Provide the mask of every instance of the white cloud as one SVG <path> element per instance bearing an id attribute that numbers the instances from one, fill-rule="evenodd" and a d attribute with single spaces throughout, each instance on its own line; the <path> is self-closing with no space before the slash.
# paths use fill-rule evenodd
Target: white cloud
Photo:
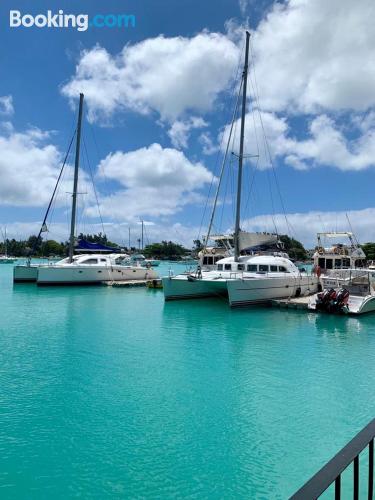
<path id="1" fill-rule="evenodd" d="M 0 187 L 0 205 L 16 206 L 23 207 L 32 206 L 37 207 L 46 206 L 52 195 L 62 164 L 62 155 L 56 146 L 50 143 L 51 133 L 35 128 L 30 128 L 24 132 L 15 132 L 10 122 L 3 122 L 4 135 L 0 135 L 0 176 L 1 180 Z M 72 191 L 72 181 L 73 175 L 71 165 L 66 165 L 64 175 L 59 190 L 60 196 L 55 199 L 56 206 L 66 205 L 66 192 Z M 92 186 L 86 174 L 81 170 L 80 175 L 80 186 L 85 188 L 85 201 L 89 202 L 93 200 Z"/>
<path id="2" fill-rule="evenodd" d="M 101 198 L 100 203 L 103 215 L 110 215 L 121 220 L 132 220 L 137 219 L 141 216 L 151 216 L 156 217 L 174 214 L 187 204 L 201 202 L 202 196 L 198 191 L 212 181 L 212 173 L 201 163 L 192 163 L 182 152 L 169 148 L 163 148 L 158 144 L 151 145 L 128 153 L 119 151 L 108 155 L 99 165 L 99 177 L 114 180 L 120 184 L 121 188 L 112 194 Z"/>
<path id="3" fill-rule="evenodd" d="M 275 3 L 273 8 L 257 27 L 253 42 L 256 60 L 256 72 L 261 100 L 261 109 L 274 111 L 287 110 L 292 113 L 319 113 L 323 110 L 341 110 L 345 109 L 364 110 L 375 105 L 375 94 L 373 90 L 375 86 L 375 30 L 373 29 L 375 9 L 373 0 L 360 0 L 354 3 L 350 0 L 289 0 L 284 3 Z"/>
<path id="4" fill-rule="evenodd" d="M 274 217 L 278 230 L 280 234 L 287 234 L 302 241 L 307 248 L 313 248 L 316 244 L 316 236 L 317 232 L 330 231 L 351 231 L 346 216 L 347 213 L 354 232 L 358 240 L 362 243 L 370 241 L 375 241 L 375 226 L 373 222 L 375 217 L 375 208 L 370 207 L 365 209 L 348 211 L 347 212 L 333 211 L 326 212 L 320 211 L 312 211 L 304 213 L 300 213 L 286 214 L 290 227 L 287 226 L 284 214 L 276 214 Z M 254 217 L 244 221 L 243 226 L 247 229 L 263 231 L 265 230 L 274 231 L 272 219 L 269 215 L 263 215 Z M 291 235 L 290 226 L 293 230 Z"/>
<path id="5" fill-rule="evenodd" d="M 232 77 L 238 61 L 238 50 L 236 45 L 223 34 L 203 32 L 191 38 L 179 37 L 167 38 L 162 35 L 152 39 L 148 39 L 133 45 L 126 45 L 118 55 L 112 55 L 104 48 L 97 46 L 82 53 L 74 76 L 62 89 L 63 94 L 73 99 L 78 97 L 79 92 L 84 92 L 89 111 L 89 119 L 93 121 L 106 122 L 115 112 L 128 109 L 144 114 L 155 110 L 162 119 L 173 122 L 187 111 L 197 111 L 204 112 L 211 109 L 219 93 L 226 89 Z"/>
<path id="6" fill-rule="evenodd" d="M 299 170 L 308 168 L 312 165 L 333 167 L 343 170 L 361 170 L 375 165 L 375 129 L 368 129 L 357 139 L 348 139 L 334 121 L 326 115 L 320 115 L 313 118 L 308 125 L 308 135 L 306 139 L 300 140 L 293 136 L 286 119 L 280 117 L 275 113 L 254 111 L 246 114 L 245 142 L 244 153 L 250 155 L 255 155 L 259 153 L 259 168 L 267 168 L 271 167 L 264 141 L 264 134 L 267 138 L 271 156 L 283 158 L 285 163 Z M 225 147 L 229 131 L 229 125 L 225 128 L 223 146 Z M 235 153 L 238 153 L 239 145 L 238 133 L 234 145 Z M 237 123 L 236 129 L 239 130 L 239 123 Z M 265 135 L 262 128 L 262 122 L 264 129 Z"/>
<path id="7" fill-rule="evenodd" d="M 14 113 L 13 100 L 12 96 L 10 95 L 6 95 L 8 96 L 0 96 L 0 114 L 5 115 L 11 115 Z"/>
<path id="8" fill-rule="evenodd" d="M 193 129 L 197 129 L 207 127 L 208 123 L 200 117 L 195 117 L 193 116 L 186 120 L 176 120 L 172 125 L 168 132 L 170 138 L 173 146 L 177 148 L 187 148 L 190 131 Z"/>

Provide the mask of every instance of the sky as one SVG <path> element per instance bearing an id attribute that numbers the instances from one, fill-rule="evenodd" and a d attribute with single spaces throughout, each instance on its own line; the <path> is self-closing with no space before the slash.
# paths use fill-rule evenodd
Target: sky
<path id="1" fill-rule="evenodd" d="M 242 190 L 242 228 L 249 230 L 279 230 L 313 247 L 317 231 L 349 230 L 349 221 L 360 242 L 375 241 L 375 30 L 375 5 L 373 0 L 294 0 L 275 2 L 264 0 L 148 0 L 71 2 L 67 1 L 2 1 L 0 7 L 0 228 L 6 228 L 8 237 L 23 238 L 38 231 L 55 184 L 75 126 L 79 93 L 85 93 L 83 135 L 80 170 L 78 230 L 86 233 L 104 230 L 111 240 L 127 245 L 130 231 L 132 245 L 139 239 L 141 219 L 145 221 L 146 243 L 168 239 L 192 246 L 192 240 L 205 234 L 227 138 L 244 58 L 245 29 L 252 32 L 247 107 L 246 111 L 244 180 Z M 47 13 L 86 14 L 91 20 L 96 15 L 134 15 L 135 27 L 89 27 L 85 32 L 74 27 L 10 27 L 10 10 L 34 16 Z M 239 126 L 238 117 L 216 212 L 214 230 L 218 232 L 233 229 Z M 43 237 L 64 240 L 68 238 L 74 154 L 70 154 L 48 222 L 49 233 Z"/>

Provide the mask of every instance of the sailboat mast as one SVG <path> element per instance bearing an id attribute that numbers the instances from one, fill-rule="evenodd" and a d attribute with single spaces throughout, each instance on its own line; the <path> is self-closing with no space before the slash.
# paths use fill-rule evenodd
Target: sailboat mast
<path id="1" fill-rule="evenodd" d="M 247 30 L 246 33 L 245 63 L 243 73 L 243 89 L 242 104 L 241 121 L 240 140 L 239 163 L 238 169 L 237 190 L 236 218 L 235 223 L 234 243 L 235 249 L 234 262 L 238 262 L 240 254 L 239 241 L 241 206 L 242 175 L 243 165 L 243 158 L 244 140 L 245 126 L 246 104 L 247 83 L 248 67 L 249 45 L 250 34 Z"/>
<path id="2" fill-rule="evenodd" d="M 79 166 L 80 152 L 81 132 L 82 118 L 83 104 L 84 94 L 80 92 L 79 108 L 77 129 L 76 144 L 74 175 L 73 188 L 72 201 L 71 224 L 70 236 L 69 245 L 69 262 L 73 262 L 75 231 L 76 216 L 77 198 L 78 176 Z"/>
<path id="3" fill-rule="evenodd" d="M 141 220 L 142 229 L 141 236 L 141 249 L 143 252 L 144 244 L 144 222 L 145 221 Z"/>

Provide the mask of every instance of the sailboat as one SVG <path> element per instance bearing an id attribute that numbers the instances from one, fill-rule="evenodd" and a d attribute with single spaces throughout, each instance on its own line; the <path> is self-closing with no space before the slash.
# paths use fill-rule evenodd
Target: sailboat
<path id="1" fill-rule="evenodd" d="M 242 78 L 242 103 L 239 158 L 238 169 L 236 209 L 234 240 L 234 255 L 226 257 L 217 261 L 212 270 L 205 271 L 200 268 L 193 274 L 183 274 L 176 276 L 170 276 L 163 278 L 163 288 L 165 300 L 197 298 L 202 297 L 223 296 L 228 297 L 230 306 L 239 306 L 264 303 L 276 298 L 283 298 L 311 294 L 318 290 L 318 277 L 299 270 L 283 251 L 279 251 L 256 255 L 241 255 L 243 233 L 240 227 L 242 179 L 246 102 L 250 32 L 246 32 L 245 62 Z"/>
<path id="2" fill-rule="evenodd" d="M 0 255 L 0 264 L 11 264 L 17 261 L 17 259 L 12 257 L 9 257 L 7 251 L 7 239 L 6 228 L 5 228 L 3 233 L 4 247 L 4 255 Z"/>
<path id="3" fill-rule="evenodd" d="M 71 218 L 69 244 L 69 256 L 52 264 L 33 266 L 25 266 L 19 269 L 15 269 L 14 281 L 36 281 L 38 285 L 79 285 L 96 284 L 109 281 L 152 280 L 159 277 L 152 268 L 148 267 L 129 265 L 127 261 L 128 254 L 114 253 L 104 255 L 100 253 L 88 253 L 75 255 L 75 238 L 79 168 L 81 135 L 84 96 L 81 92 L 79 103 L 74 172 Z M 45 216 L 42 228 L 47 220 Z"/>

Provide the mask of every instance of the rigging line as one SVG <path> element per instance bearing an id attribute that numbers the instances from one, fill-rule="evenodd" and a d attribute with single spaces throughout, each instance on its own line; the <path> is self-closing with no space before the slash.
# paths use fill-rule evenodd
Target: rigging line
<path id="1" fill-rule="evenodd" d="M 57 190 L 62 174 L 64 170 L 69 153 L 76 133 L 76 130 L 75 130 L 70 141 L 67 152 L 64 158 L 61 169 L 60 170 L 58 178 L 54 188 L 52 196 L 50 200 L 43 220 L 42 225 L 39 231 L 37 239 L 35 241 L 32 251 L 32 253 L 34 253 L 36 249 L 37 244 L 45 226 L 47 218 Z"/>
<path id="2" fill-rule="evenodd" d="M 105 235 L 105 231 L 99 203 L 97 192 L 94 181 L 93 174 L 91 166 L 88 155 L 88 153 L 84 136 L 82 138 L 88 166 L 88 168 L 90 175 L 91 180 L 93 187 L 96 202 L 103 232 L 104 236 Z"/>
<path id="3" fill-rule="evenodd" d="M 221 167 L 220 173 L 219 180 L 216 192 L 213 206 L 210 220 L 207 232 L 207 234 L 203 251 L 205 251 L 212 227 L 216 209 L 224 171 L 228 153 L 231 139 L 235 120 L 237 114 L 238 106 L 239 101 L 242 87 L 242 80 L 239 89 L 232 118 L 230 130 L 226 148 Z"/>
<path id="4" fill-rule="evenodd" d="M 212 188 L 215 176 L 214 173 L 216 171 L 220 156 L 224 139 L 224 134 L 223 132 L 220 142 L 219 148 L 216 156 L 214 170 L 213 168 L 213 173 L 212 178 L 208 192 L 206 201 L 198 233 L 197 239 L 200 239 L 202 228 L 204 221 L 208 205 L 208 202 Z M 245 42 L 243 42 L 242 47 L 239 54 L 237 67 L 234 79 L 234 83 L 237 81 L 241 66 L 242 58 L 242 54 L 244 50 Z M 233 102 L 236 91 L 236 85 L 234 85 L 233 88 L 230 100 L 230 102 Z M 242 86 L 242 77 L 240 85 Z M 228 118 L 230 116 L 228 111 Z M 213 212 L 214 214 L 214 209 Z"/>
<path id="5" fill-rule="evenodd" d="M 257 102 L 260 121 L 263 133 L 264 139 L 268 154 L 270 163 L 272 168 L 279 196 L 283 212 L 287 227 L 290 231 L 294 233 L 294 231 L 289 221 L 287 216 L 286 211 L 279 184 L 278 178 L 276 174 L 274 165 L 267 137 L 265 131 L 264 125 L 262 117 L 260 110 L 259 98 L 259 94 L 257 81 L 255 67 L 255 62 L 253 69 L 255 88 L 256 92 L 255 97 Z M 254 53 L 253 52 L 252 42 L 250 39 L 250 51 L 252 60 L 255 61 Z"/>

